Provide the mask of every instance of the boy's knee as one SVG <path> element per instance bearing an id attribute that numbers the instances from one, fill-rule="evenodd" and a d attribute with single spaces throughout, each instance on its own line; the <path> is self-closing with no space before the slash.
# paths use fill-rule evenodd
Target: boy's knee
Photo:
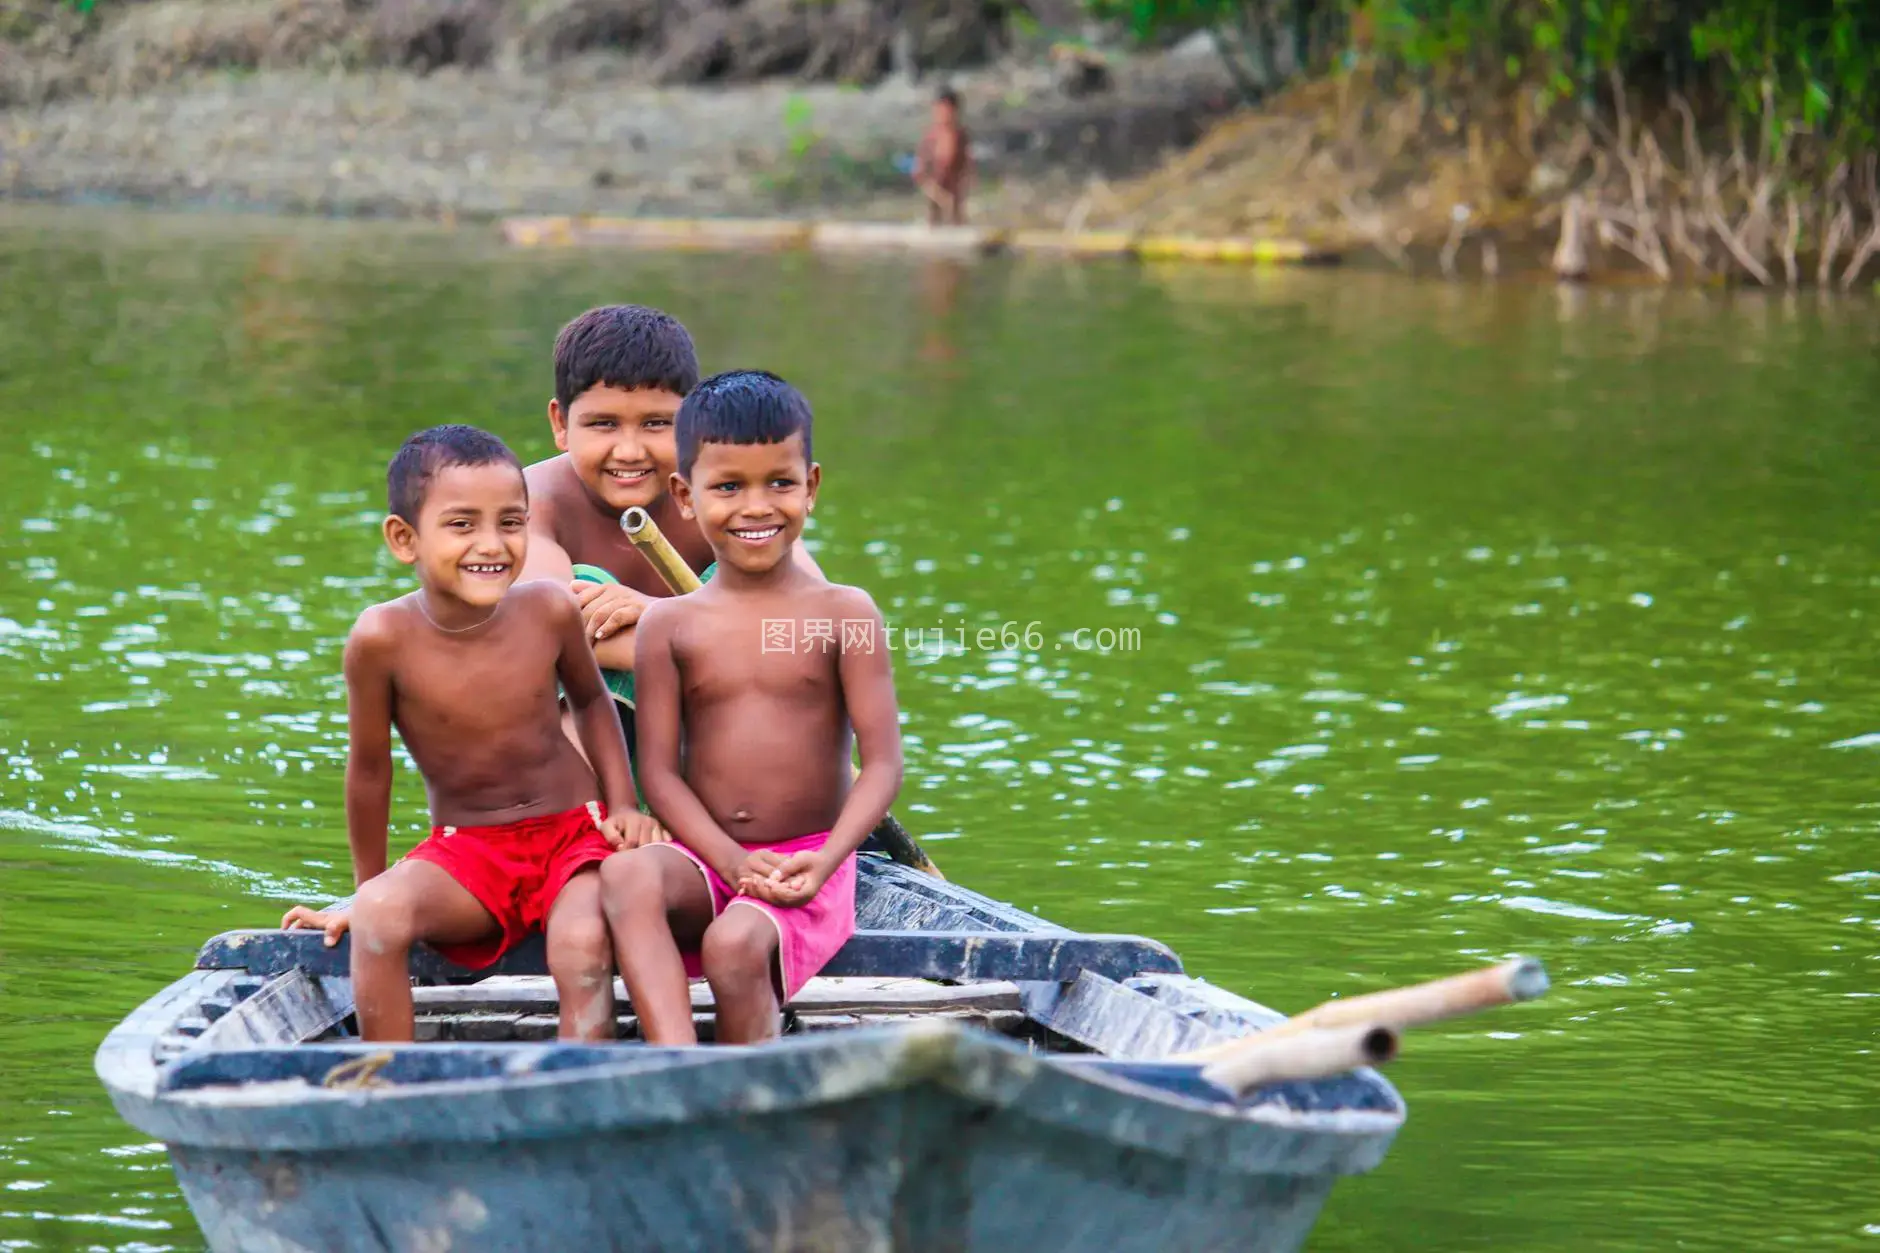
<path id="1" fill-rule="evenodd" d="M 355 946 L 375 956 L 409 949 L 415 941 L 418 921 L 415 904 L 410 895 L 395 885 L 384 883 L 382 877 L 369 881 L 360 887 L 351 906 L 349 925 Z"/>
<path id="2" fill-rule="evenodd" d="M 547 940 L 547 960 L 550 974 L 557 978 L 586 978 L 610 973 L 612 958 L 610 935 L 605 920 L 597 911 L 573 917 L 558 917 L 550 928 Z"/>
<path id="3" fill-rule="evenodd" d="M 662 908 L 664 899 L 663 867 L 658 859 L 649 855 L 646 849 L 613 854 L 602 863 L 600 869 L 603 909 L 610 919 L 628 911 Z"/>
<path id="4" fill-rule="evenodd" d="M 715 985 L 726 984 L 742 985 L 770 981 L 772 964 L 777 946 L 776 930 L 769 918 L 756 909 L 743 908 L 729 911 L 706 930 L 701 946 L 700 959 L 707 978 Z"/>

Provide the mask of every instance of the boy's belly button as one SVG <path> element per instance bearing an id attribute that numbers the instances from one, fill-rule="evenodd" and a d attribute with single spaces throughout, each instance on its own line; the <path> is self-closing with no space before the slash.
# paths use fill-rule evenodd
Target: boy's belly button
<path id="1" fill-rule="evenodd" d="M 743 822 L 748 822 L 752 820 L 753 816 L 751 812 L 746 808 L 740 807 L 732 815 L 734 821 Z"/>

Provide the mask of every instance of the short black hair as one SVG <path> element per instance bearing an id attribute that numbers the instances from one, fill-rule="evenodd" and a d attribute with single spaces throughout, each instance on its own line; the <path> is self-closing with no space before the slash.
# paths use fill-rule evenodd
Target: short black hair
<path id="1" fill-rule="evenodd" d="M 683 398 L 699 384 L 699 369 L 694 343 L 684 326 L 669 314 L 639 305 L 612 305 L 588 310 L 561 328 L 554 345 L 555 394 L 564 416 L 577 398 L 597 385 L 634 389 L 666 390 Z"/>
<path id="2" fill-rule="evenodd" d="M 956 90 L 950 86 L 944 86 L 938 92 L 935 98 L 937 103 L 944 103 L 958 109 L 960 102 L 960 98 Z"/>
<path id="3" fill-rule="evenodd" d="M 679 473 L 689 480 L 702 443 L 775 444 L 801 434 L 806 462 L 811 458 L 812 414 L 808 401 L 796 388 L 773 373 L 760 370 L 738 370 L 719 374 L 702 381 L 684 400 L 675 419 Z"/>
<path id="4" fill-rule="evenodd" d="M 507 463 L 522 471 L 518 457 L 501 439 L 476 427 L 459 424 L 435 426 L 411 435 L 390 461 L 387 473 L 388 511 L 415 526 L 430 485 L 440 471 L 448 467 Z"/>

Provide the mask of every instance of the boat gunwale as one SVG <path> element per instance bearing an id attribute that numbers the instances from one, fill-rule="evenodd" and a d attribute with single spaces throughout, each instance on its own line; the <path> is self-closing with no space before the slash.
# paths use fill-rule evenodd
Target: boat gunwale
<path id="1" fill-rule="evenodd" d="M 1379 1161 L 1406 1117 L 1402 1099 L 1384 1077 L 1367 1068 L 1350 1075 L 1389 1101 L 1388 1110 L 1300 1110 L 1279 1101 L 1212 1104 L 1103 1070 L 1101 1063 L 1036 1054 L 991 1033 L 940 1020 L 795 1037 L 762 1046 L 697 1046 L 654 1059 L 366 1088 L 324 1089 L 302 1080 L 252 1080 L 232 1085 L 154 1092 L 137 1126 L 167 1143 L 195 1148 L 279 1152 L 355 1151 L 431 1143 L 504 1143 L 585 1135 L 646 1133 L 702 1120 L 782 1116 L 927 1084 L 1073 1134 L 1096 1135 L 1155 1155 L 1272 1174 L 1273 1136 L 1302 1142 L 1279 1157 L 1324 1160 L 1332 1173 L 1356 1173 Z M 542 1056 L 554 1044 L 401 1044 L 400 1049 Z M 392 1051 L 369 1043 L 344 1043 L 223 1051 L 251 1055 L 318 1049 L 331 1057 L 361 1058 Z M 703 1102 L 686 1089 L 717 1084 L 725 1099 Z M 641 1045 L 575 1047 L 637 1049 Z M 367 1108 L 384 1116 L 361 1120 Z"/>

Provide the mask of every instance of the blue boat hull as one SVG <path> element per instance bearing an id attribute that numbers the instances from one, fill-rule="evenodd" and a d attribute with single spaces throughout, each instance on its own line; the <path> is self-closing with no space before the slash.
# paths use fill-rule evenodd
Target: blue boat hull
<path id="1" fill-rule="evenodd" d="M 758 1048 L 495 1042 L 375 1046 L 344 1038 L 351 993 L 344 958 L 307 933 L 233 932 L 208 943 L 196 969 L 140 1006 L 100 1047 L 96 1068 L 123 1118 L 167 1146 L 188 1202 L 215 1253 L 586 1253 L 590 1250 L 869 1250 L 1024 1253 L 1298 1249 L 1339 1177 L 1372 1169 L 1383 1159 L 1406 1114 L 1399 1095 L 1374 1071 L 1264 1088 L 1236 1101 L 1164 1057 L 1271 1025 L 1274 1012 L 1182 975 L 1172 953 L 1141 938 L 1079 936 L 948 883 L 872 862 L 864 867 L 858 939 L 834 964 L 843 974 L 912 982 L 935 1007 L 987 995 L 1026 1027 L 1007 1035 L 944 1014 L 800 1033 Z M 421 954 L 413 976 L 454 982 L 460 976 Z M 539 977 L 539 955 L 523 952 L 508 973 Z"/>
<path id="2" fill-rule="evenodd" d="M 1058 1063 L 981 1032 L 933 1025 L 859 1031 L 752 1052 L 702 1049 L 696 1058 L 647 1059 L 341 1092 L 302 1082 L 212 1084 L 168 1094 L 166 1123 L 178 1176 L 212 1249 L 247 1253 L 634 1250 L 1155 1250 L 1291 1250 L 1300 1246 L 1338 1176 L 1371 1168 L 1383 1155 L 1402 1117 L 1393 1092 L 1366 1071 L 1327 1084 L 1289 1085 L 1232 1114 L 1182 1091 L 1196 1082 L 1184 1068 Z"/>

